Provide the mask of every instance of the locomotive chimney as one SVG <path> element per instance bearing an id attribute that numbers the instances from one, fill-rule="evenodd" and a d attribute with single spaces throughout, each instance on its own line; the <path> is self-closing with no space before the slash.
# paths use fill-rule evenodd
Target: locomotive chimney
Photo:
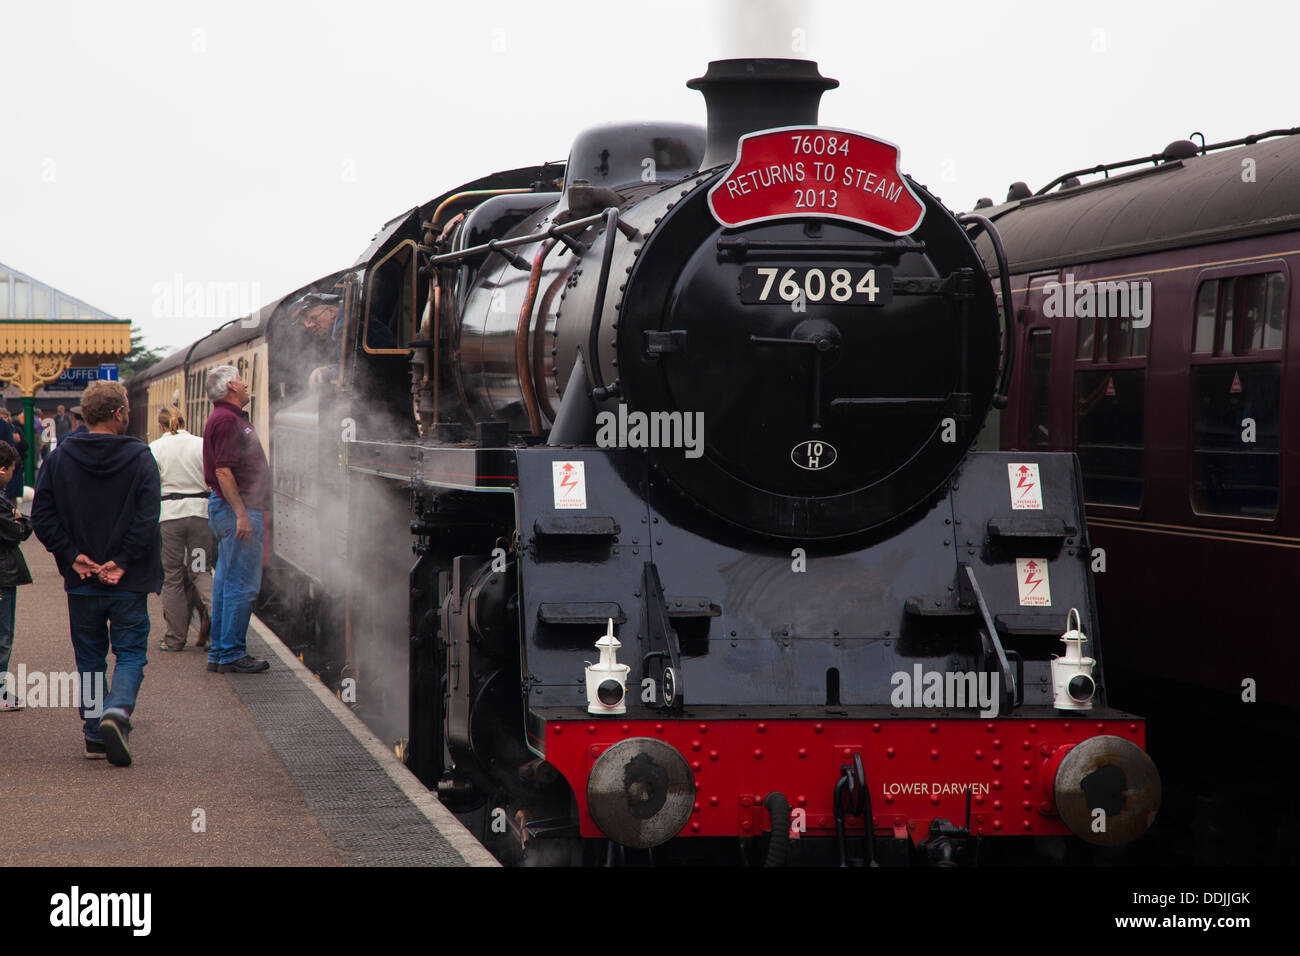
<path id="1" fill-rule="evenodd" d="M 745 58 L 711 61 L 705 75 L 688 81 L 687 86 L 700 91 L 705 96 L 708 120 L 706 150 L 700 169 L 706 169 L 734 160 L 738 139 L 744 134 L 768 128 L 817 124 L 820 97 L 825 91 L 840 86 L 838 81 L 821 75 L 815 61 L 795 59 Z"/>

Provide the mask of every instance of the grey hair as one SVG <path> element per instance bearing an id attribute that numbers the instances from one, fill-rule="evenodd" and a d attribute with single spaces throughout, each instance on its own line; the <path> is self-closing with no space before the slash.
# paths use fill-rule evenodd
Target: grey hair
<path id="1" fill-rule="evenodd" d="M 208 399 L 214 403 L 224 400 L 227 396 L 228 386 L 230 382 L 238 377 L 238 370 L 232 365 L 222 365 L 211 370 L 206 377 L 205 388 Z"/>

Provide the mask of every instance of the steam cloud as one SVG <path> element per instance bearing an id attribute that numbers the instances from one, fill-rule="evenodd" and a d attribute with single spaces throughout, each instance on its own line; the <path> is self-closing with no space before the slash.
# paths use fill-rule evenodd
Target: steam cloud
<path id="1" fill-rule="evenodd" d="M 716 4 L 714 27 L 719 58 L 767 57 L 772 58 L 813 58 L 808 49 L 799 50 L 794 47 L 795 30 L 802 30 L 811 42 L 812 27 L 811 4 L 808 0 L 721 0 Z"/>

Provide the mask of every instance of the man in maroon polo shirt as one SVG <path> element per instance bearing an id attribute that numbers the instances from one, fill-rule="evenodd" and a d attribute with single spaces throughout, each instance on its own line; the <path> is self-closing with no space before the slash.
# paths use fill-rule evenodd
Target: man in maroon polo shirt
<path id="1" fill-rule="evenodd" d="M 249 385 L 240 379 L 237 368 L 228 365 L 215 368 L 206 376 L 205 391 L 214 405 L 203 432 L 204 480 L 212 492 L 208 510 L 210 527 L 218 542 L 218 557 L 214 574 L 208 671 L 256 673 L 269 669 L 269 663 L 247 655 L 246 636 L 253 604 L 260 590 L 264 533 L 263 516 L 270 504 L 270 471 L 264 451 L 244 409 L 250 401 Z"/>

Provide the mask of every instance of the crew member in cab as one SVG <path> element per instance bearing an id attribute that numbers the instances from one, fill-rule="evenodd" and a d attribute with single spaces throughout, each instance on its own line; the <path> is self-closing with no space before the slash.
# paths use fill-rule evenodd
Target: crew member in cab
<path id="1" fill-rule="evenodd" d="M 308 335 L 320 340 L 328 337 L 336 356 L 344 323 L 340 295 L 313 292 L 304 295 L 294 302 L 290 309 L 291 320 Z M 370 349 L 396 349 L 401 348 L 388 325 L 373 314 L 367 331 L 366 344 Z M 338 378 L 339 366 L 336 361 L 333 365 L 316 367 L 309 375 L 308 385 L 317 386 Z"/>

